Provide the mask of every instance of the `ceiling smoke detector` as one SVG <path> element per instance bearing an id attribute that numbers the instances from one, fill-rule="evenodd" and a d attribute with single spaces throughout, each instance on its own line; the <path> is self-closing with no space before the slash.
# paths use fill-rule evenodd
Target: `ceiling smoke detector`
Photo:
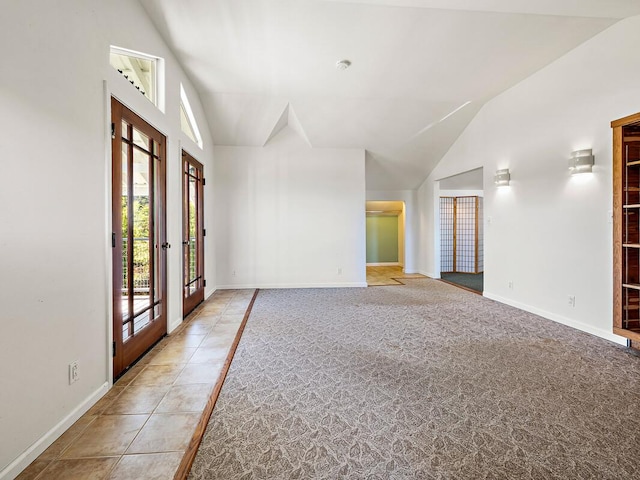
<path id="1" fill-rule="evenodd" d="M 341 60 L 336 63 L 336 68 L 339 70 L 344 70 L 350 67 L 351 65 L 351 61 L 344 59 L 345 60 Z"/>

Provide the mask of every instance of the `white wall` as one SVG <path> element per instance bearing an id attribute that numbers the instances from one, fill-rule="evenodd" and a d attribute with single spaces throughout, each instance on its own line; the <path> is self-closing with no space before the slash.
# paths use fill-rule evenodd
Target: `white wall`
<path id="1" fill-rule="evenodd" d="M 89 0 L 66 1 L 4 0 L 0 26 L 0 42 L 3 46 L 2 74 L 0 78 L 0 257 L 0 320 L 3 328 L 0 343 L 0 478 L 12 478 L 109 388 L 111 369 L 109 342 L 111 337 L 110 156 L 108 97 L 113 94 L 168 136 L 168 241 L 175 246 L 169 253 L 169 321 L 175 325 L 181 318 L 181 261 L 180 248 L 181 222 L 180 143 L 205 165 L 205 172 L 211 173 L 212 146 L 203 112 L 194 89 L 137 2 Z M 166 115 L 159 111 L 109 66 L 109 44 L 164 57 L 166 68 Z M 179 118 L 179 82 L 183 82 L 204 138 L 204 152 L 181 133 Z M 212 241 L 207 240 L 207 278 L 215 285 Z M 68 363 L 78 360 L 80 380 L 68 386 Z M 208 205 L 212 205 L 211 187 L 207 187 Z"/>
<path id="2" fill-rule="evenodd" d="M 486 104 L 449 151 L 419 190 L 421 251 L 420 268 L 427 273 L 435 271 L 435 240 L 437 179 L 484 166 L 485 204 L 485 295 L 616 341 L 622 340 L 611 334 L 612 322 L 612 226 L 610 220 L 612 205 L 612 147 L 610 121 L 640 111 L 640 62 L 636 61 L 635 47 L 640 40 L 640 16 L 618 23 Z M 571 177 L 567 163 L 571 151 L 592 147 L 597 161 L 592 174 Z M 511 187 L 495 188 L 492 178 L 496 169 L 509 168 L 512 176 Z M 568 305 L 567 295 L 576 295 L 576 307 Z"/>
<path id="3" fill-rule="evenodd" d="M 403 211 L 404 217 L 404 238 L 402 254 L 404 257 L 404 273 L 414 273 L 418 272 L 418 262 L 417 262 L 419 246 L 417 241 L 418 237 L 418 222 L 419 216 L 417 192 L 413 190 L 366 190 L 366 201 L 400 201 L 404 202 L 404 207 Z"/>
<path id="4" fill-rule="evenodd" d="M 285 128 L 264 147 L 215 146 L 215 201 L 214 220 L 216 225 L 217 279 L 219 288 L 334 286 L 366 286 L 364 151 L 360 149 L 313 149 L 289 127 Z"/>
<path id="5" fill-rule="evenodd" d="M 475 196 L 484 197 L 484 190 L 447 190 L 439 189 L 439 197 L 450 197 L 471 196 Z"/>

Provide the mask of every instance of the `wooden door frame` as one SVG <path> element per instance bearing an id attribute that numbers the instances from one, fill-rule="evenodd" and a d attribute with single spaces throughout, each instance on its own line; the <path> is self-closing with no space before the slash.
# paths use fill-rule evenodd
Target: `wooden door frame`
<path id="1" fill-rule="evenodd" d="M 183 217 L 182 228 L 183 251 L 181 256 L 182 260 L 182 282 L 183 318 L 193 311 L 197 305 L 201 303 L 204 299 L 204 290 L 206 283 L 204 276 L 204 239 L 205 235 L 204 222 L 204 165 L 183 149 L 181 153 L 182 160 L 181 164 L 182 172 L 182 213 Z M 184 239 L 188 237 L 189 225 L 189 217 L 186 213 L 188 204 L 187 193 L 188 184 L 187 167 L 189 164 L 194 166 L 201 174 L 197 183 L 197 232 L 196 265 L 197 269 L 196 274 L 199 279 L 199 287 L 195 293 L 188 296 L 185 295 L 186 289 L 185 276 L 188 266 L 186 265 L 184 251 Z"/>
<path id="2" fill-rule="evenodd" d="M 122 303 L 116 300 L 116 282 L 122 279 L 122 234 L 121 229 L 117 228 L 114 220 L 116 213 L 121 214 L 120 199 L 113 193 L 122 180 L 122 170 L 114 168 L 115 163 L 122 164 L 122 153 L 121 149 L 122 135 L 122 119 L 134 125 L 136 129 L 156 141 L 159 147 L 158 156 L 160 160 L 157 180 L 162 187 L 155 201 L 160 221 L 157 225 L 158 238 L 154 240 L 157 245 L 160 271 L 155 273 L 159 281 L 162 315 L 163 319 L 155 329 L 147 328 L 143 329 L 137 338 L 143 344 L 152 344 L 167 333 L 168 310 L 167 305 L 167 252 L 165 247 L 167 235 L 166 194 L 166 137 L 142 118 L 130 110 L 112 95 L 111 100 L 111 123 L 112 127 L 111 158 L 112 183 L 111 188 L 112 248 L 111 268 L 112 272 L 111 290 L 112 312 L 111 322 L 112 328 L 112 373 L 114 379 L 146 351 L 149 347 L 139 347 L 127 352 L 125 356 L 115 354 L 123 351 L 122 326 L 116 327 L 116 319 L 122 319 Z M 114 122 L 114 114 L 121 120 Z"/>

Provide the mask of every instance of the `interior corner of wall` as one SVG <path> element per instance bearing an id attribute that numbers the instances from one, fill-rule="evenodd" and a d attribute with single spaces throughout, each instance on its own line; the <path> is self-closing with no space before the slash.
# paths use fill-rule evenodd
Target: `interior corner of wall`
<path id="1" fill-rule="evenodd" d="M 169 334 L 171 333 L 182 324 L 183 320 L 182 318 L 177 318 L 170 322 L 167 329 L 167 333 Z"/>
<path id="2" fill-rule="evenodd" d="M 205 290 L 205 296 L 204 294 L 205 300 L 205 301 L 212 295 L 217 291 L 217 288 L 213 287 L 213 288 Z"/>

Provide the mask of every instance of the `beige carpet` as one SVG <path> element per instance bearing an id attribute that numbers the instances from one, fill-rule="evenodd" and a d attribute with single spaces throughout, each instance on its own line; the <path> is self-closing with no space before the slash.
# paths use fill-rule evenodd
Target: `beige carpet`
<path id="1" fill-rule="evenodd" d="M 407 286 L 352 289 L 269 290 L 260 292 L 189 477 L 205 479 L 640 479 L 640 360 L 624 348 L 435 280 L 406 280 Z"/>

